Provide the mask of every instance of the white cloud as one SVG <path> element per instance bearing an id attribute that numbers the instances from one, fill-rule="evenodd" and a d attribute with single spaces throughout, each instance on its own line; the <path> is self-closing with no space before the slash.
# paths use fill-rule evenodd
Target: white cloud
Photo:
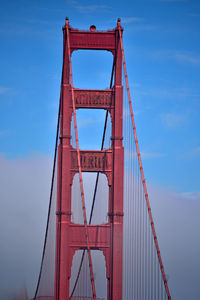
<path id="1" fill-rule="evenodd" d="M 1 286 L 0 298 L 5 299 L 4 295 L 23 285 L 24 279 L 26 279 L 31 297 L 34 290 L 38 274 L 41 257 L 47 213 L 52 165 L 51 159 L 43 155 L 33 155 L 26 158 L 14 159 L 10 160 L 1 155 L 0 158 L 0 196 L 1 200 L 0 223 L 1 254 L 0 258 L 1 268 L 0 270 Z M 197 280 L 200 276 L 200 267 L 199 263 L 200 243 L 199 236 L 200 220 L 199 216 L 200 206 L 200 192 L 195 192 L 191 191 L 178 193 L 168 188 L 163 189 L 153 186 L 149 186 L 149 191 L 150 201 L 160 248 L 164 264 L 165 270 L 169 279 L 169 285 L 173 299 L 197 299 L 200 292 L 200 287 Z M 187 281 L 187 285 L 182 283 Z"/>
<path id="2" fill-rule="evenodd" d="M 122 24 L 130 24 L 131 23 L 144 21 L 144 18 L 138 17 L 123 17 L 121 18 Z"/>
<path id="3" fill-rule="evenodd" d="M 199 91 L 196 91 L 193 89 L 182 87 L 183 88 L 178 88 L 174 90 L 174 96 L 179 97 L 186 97 L 192 99 L 190 98 L 197 99 L 199 98 L 200 100 L 200 95 Z"/>
<path id="4" fill-rule="evenodd" d="M 59 25 L 60 23 L 59 21 L 55 21 L 54 19 L 49 20 L 39 19 L 30 18 L 23 20 L 27 23 L 28 23 L 36 25 L 40 24 L 43 25 L 48 25 L 46 26 L 53 25 Z M 59 11 L 62 12 L 62 10 Z M 52 11 L 54 11 L 53 9 Z"/>
<path id="5" fill-rule="evenodd" d="M 150 202 L 154 219 L 156 231 L 158 236 L 158 240 L 165 269 L 169 279 L 168 283 L 172 295 L 172 299 L 180 299 L 184 300 L 189 299 L 197 299 L 200 292 L 200 288 L 197 279 L 200 275 L 200 262 L 199 258 L 200 248 L 200 241 L 199 236 L 200 220 L 199 216 L 200 206 L 200 192 L 196 192 L 178 193 L 169 188 L 161 188 L 150 186 L 149 188 Z"/>
<path id="6" fill-rule="evenodd" d="M 4 94 L 8 92 L 10 89 L 5 87 L 0 86 L 0 94 Z"/>
<path id="7" fill-rule="evenodd" d="M 195 65 L 199 65 L 200 63 L 200 57 L 198 53 L 193 52 L 172 50 L 166 50 L 168 51 L 162 50 L 164 51 L 157 51 L 153 53 L 153 56 L 156 58 L 160 57 L 160 59 L 166 58 L 175 60 L 180 63 L 186 63 Z"/>
<path id="8" fill-rule="evenodd" d="M 87 5 L 83 5 L 79 3 L 80 2 L 74 0 L 70 0 L 69 2 L 73 7 L 74 8 L 79 11 L 83 13 L 90 13 L 98 11 L 98 12 L 101 11 L 106 11 L 110 9 L 111 8 L 107 5 L 95 4 Z"/>
<path id="9" fill-rule="evenodd" d="M 172 128 L 170 129 L 177 128 L 178 128 L 185 124 L 187 120 L 187 116 L 184 114 L 168 113 L 164 113 L 160 115 L 161 119 L 161 120 L 166 128 Z"/>
<path id="10" fill-rule="evenodd" d="M 1 267 L 0 272 L 0 299 L 6 299 L 2 295 L 8 292 L 12 293 L 18 290 L 26 280 L 29 290 L 32 294 L 35 288 L 38 275 L 44 238 L 49 197 L 52 166 L 52 161 L 49 157 L 42 155 L 33 155 L 26 158 L 7 159 L 2 155 L 0 155 L 0 197 L 1 201 L 0 220 L 0 232 L 1 248 L 0 263 Z"/>
<path id="11" fill-rule="evenodd" d="M 150 31 L 158 29 L 158 26 L 149 24 L 144 24 L 138 25 L 139 24 L 132 26 L 131 30 L 136 31 Z"/>
<path id="12" fill-rule="evenodd" d="M 6 136 L 5 135 L 9 132 L 5 130 L 4 130 L 0 130 L 0 137 Z"/>
<path id="13" fill-rule="evenodd" d="M 196 55 L 197 54 L 183 53 L 176 53 L 175 52 L 174 57 L 177 61 L 188 63 L 189 63 L 193 64 L 198 65 L 200 64 L 200 56 Z"/>
<path id="14" fill-rule="evenodd" d="M 200 146 L 196 146 L 198 147 L 193 148 L 190 154 L 194 157 L 195 156 L 200 154 Z"/>
<path id="15" fill-rule="evenodd" d="M 150 153 L 151 152 L 141 152 L 141 155 L 142 159 L 146 159 L 157 158 L 165 157 L 167 155 L 163 153 L 158 153 L 154 152 Z"/>
<path id="16" fill-rule="evenodd" d="M 152 58 L 157 60 L 158 59 L 162 60 L 166 59 L 175 61 L 182 64 L 185 63 L 198 66 L 200 63 L 200 57 L 199 53 L 192 51 L 185 51 L 181 49 L 179 50 L 171 49 L 169 50 L 164 50 L 152 51 L 148 51 L 148 54 L 144 49 L 144 51 L 146 55 L 150 55 Z"/>
<path id="17" fill-rule="evenodd" d="M 183 193 L 180 193 L 180 196 L 184 198 L 182 199 L 189 200 L 194 200 L 198 199 L 196 200 L 200 199 L 200 193 L 198 192 L 187 192 Z M 200 146 L 199 148 L 199 153 L 200 151 Z"/>
<path id="18" fill-rule="evenodd" d="M 179 154 L 179 157 L 185 159 L 190 160 L 194 160 L 194 161 L 198 159 L 198 156 L 200 156 L 200 146 L 195 146 L 197 147 L 194 147 L 190 149 L 189 150 L 184 152 L 181 154 Z"/>
<path id="19" fill-rule="evenodd" d="M 200 153 L 200 146 L 199 146 L 195 148 L 192 150 L 197 153 Z"/>
<path id="20" fill-rule="evenodd" d="M 142 87 L 138 87 L 135 93 L 140 96 L 146 96 L 150 95 L 151 97 L 161 99 L 173 99 L 174 101 L 179 100 L 187 99 L 189 101 L 199 101 L 200 99 L 200 94 L 199 90 L 195 90 L 189 87 L 185 87 L 169 88 L 168 89 L 163 87 L 164 88 L 157 87 L 147 86 L 145 91 Z M 148 91 L 147 93 L 146 91 L 147 89 Z"/>
<path id="21" fill-rule="evenodd" d="M 131 89 L 138 88 L 142 87 L 142 84 L 137 82 L 135 82 L 131 83 L 133 82 L 129 83 L 129 86 Z"/>
<path id="22" fill-rule="evenodd" d="M 186 15 L 190 16 L 195 17 L 200 17 L 200 14 L 196 13 L 189 13 Z"/>
<path id="23" fill-rule="evenodd" d="M 159 2 L 187 2 L 187 0 L 159 0 Z"/>

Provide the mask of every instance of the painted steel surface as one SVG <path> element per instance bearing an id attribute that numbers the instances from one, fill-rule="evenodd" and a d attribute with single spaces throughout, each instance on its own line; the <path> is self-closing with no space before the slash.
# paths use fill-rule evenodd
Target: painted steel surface
<path id="1" fill-rule="evenodd" d="M 123 194 L 124 152 L 122 143 L 123 101 L 122 76 L 122 55 L 119 31 L 122 33 L 122 29 L 119 21 L 115 29 L 108 31 L 96 31 L 92 26 L 90 31 L 82 31 L 76 30 L 70 27 L 67 19 L 63 28 L 64 48 L 61 90 L 60 138 L 60 143 L 58 147 L 58 181 L 57 204 L 56 272 L 55 273 L 55 300 L 63 300 L 69 299 L 69 284 L 71 273 L 72 261 L 76 250 L 82 249 L 86 249 L 88 253 L 93 294 L 93 298 L 96 299 L 96 294 L 93 276 L 93 272 L 90 249 L 99 250 L 103 252 L 106 262 L 107 290 L 107 299 L 122 300 L 123 227 Z M 73 84 L 71 68 L 71 56 L 72 52 L 79 49 L 106 50 L 111 51 L 114 57 L 115 65 L 115 82 L 112 89 L 100 90 L 82 90 L 73 88 Z M 112 144 L 110 149 L 99 151 L 79 151 L 75 109 L 80 109 L 82 108 L 102 108 L 107 110 L 111 113 L 112 123 Z M 82 172 L 86 171 L 93 172 L 104 172 L 108 178 L 109 188 L 109 200 L 108 223 L 104 225 L 88 225 L 86 217 L 83 187 L 82 180 Z M 84 221 L 84 225 L 71 223 L 71 190 L 73 178 L 76 172 L 79 172 L 81 187 L 81 192 L 83 203 Z M 71 145 L 71 123 L 72 113 L 75 119 L 76 139 L 76 143 L 77 149 L 73 149 Z"/>

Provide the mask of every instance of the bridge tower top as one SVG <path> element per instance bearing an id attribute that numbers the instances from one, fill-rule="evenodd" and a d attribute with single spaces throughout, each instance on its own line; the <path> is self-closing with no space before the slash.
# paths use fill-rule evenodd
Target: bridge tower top
<path id="1" fill-rule="evenodd" d="M 64 55 L 67 59 L 68 53 L 68 46 L 70 55 L 76 50 L 82 50 L 80 49 L 91 50 L 103 50 L 111 52 L 113 54 L 115 62 L 120 61 L 116 59 L 117 55 L 121 56 L 120 40 L 119 31 L 123 34 L 123 29 L 121 25 L 119 17 L 118 19 L 116 28 L 112 30 L 102 31 L 96 30 L 96 25 L 91 25 L 89 30 L 80 30 L 72 28 L 69 23 L 69 19 L 67 17 L 65 24 L 63 27 L 63 35 Z M 63 83 L 68 83 L 69 81 L 67 74 L 69 75 L 69 70 L 63 70 Z M 121 83 L 121 76 L 116 74 L 115 76 L 115 80 L 117 83 Z M 67 42 L 67 29 L 69 34 L 69 45 Z M 68 60 L 63 59 L 63 64 L 67 63 Z M 116 70 L 122 66 L 121 61 Z"/>

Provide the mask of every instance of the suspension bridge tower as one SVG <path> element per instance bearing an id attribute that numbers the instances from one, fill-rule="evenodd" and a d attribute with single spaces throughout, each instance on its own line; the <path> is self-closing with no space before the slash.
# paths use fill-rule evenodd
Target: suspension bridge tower
<path id="1" fill-rule="evenodd" d="M 149 201 L 139 148 L 128 82 L 122 39 L 123 29 L 118 18 L 116 29 L 105 31 L 97 31 L 95 26 L 91 25 L 89 31 L 73 30 L 67 17 L 63 30 L 63 64 L 59 110 L 53 172 L 46 232 L 40 271 L 34 300 L 100 300 L 104 297 L 108 300 L 171 300 L 168 284 L 164 270 Z M 77 89 L 73 85 L 71 58 L 73 52 L 79 49 L 109 51 L 113 56 L 113 64 L 109 89 Z M 101 150 L 80 150 L 79 143 L 76 112 L 82 109 L 102 109 L 106 111 L 105 122 Z M 93 213 L 100 174 L 107 178 L 108 188 L 108 205 L 106 213 L 106 222 L 100 223 L 91 222 Z M 104 296 L 97 294 L 97 287 L 102 284 L 95 279 L 94 264 L 94 258 L 91 253 L 98 252 L 102 254 L 105 262 L 105 286 L 107 286 Z M 87 218 L 85 193 L 83 183 L 83 172 L 97 173 L 89 221 Z M 77 175 L 80 202 L 78 209 L 81 209 L 82 222 L 75 222 L 72 215 L 73 182 Z M 110 116 L 111 124 L 110 143 L 108 148 L 104 147 L 108 116 Z M 73 271 L 73 263 L 76 253 L 81 251 L 82 255 L 75 273 Z M 85 259 L 87 256 L 88 280 L 83 280 L 86 273 L 82 272 Z M 79 282 L 84 287 L 84 291 L 77 288 Z M 72 286 L 71 279 L 74 275 L 75 279 Z"/>
<path id="2" fill-rule="evenodd" d="M 94 279 L 90 249 L 103 251 L 106 262 L 107 290 L 107 299 L 122 300 L 122 294 L 123 232 L 123 213 L 124 151 L 122 143 L 123 137 L 122 133 L 123 113 L 122 63 L 122 53 L 121 49 L 119 31 L 122 32 L 122 28 L 118 19 L 117 29 L 104 32 L 96 30 L 94 25 L 90 27 L 90 31 L 82 31 L 76 30 L 70 27 L 68 19 L 66 19 L 66 23 L 63 28 L 64 48 L 63 68 L 61 90 L 61 99 L 60 142 L 58 150 L 58 182 L 57 205 L 57 233 L 55 287 L 55 299 L 60 300 L 69 299 L 70 295 L 70 289 L 69 285 L 71 274 L 72 259 L 76 251 L 82 249 L 87 250 L 89 257 L 90 272 L 93 291 L 93 298 L 97 297 L 95 291 Z M 109 218 L 107 224 L 97 226 L 88 224 L 86 218 L 84 194 L 82 190 L 84 221 L 84 225 L 71 223 L 71 190 L 73 178 L 77 172 L 79 173 L 81 186 L 82 184 L 82 172 L 99 172 L 103 173 L 107 176 L 109 187 L 109 209 L 108 214 Z M 115 81 L 112 88 L 104 90 L 94 90 L 75 89 L 73 85 L 71 67 L 71 58 L 72 52 L 79 49 L 102 50 L 110 51 L 114 57 L 114 69 L 113 69 Z M 75 109 L 83 109 L 81 108 L 96 109 L 105 109 L 111 114 L 112 124 L 112 145 L 110 149 L 106 150 L 95 151 L 79 150 L 78 141 L 76 141 L 77 149 L 74 149 L 71 145 L 71 125 L 72 115 L 76 113 Z"/>

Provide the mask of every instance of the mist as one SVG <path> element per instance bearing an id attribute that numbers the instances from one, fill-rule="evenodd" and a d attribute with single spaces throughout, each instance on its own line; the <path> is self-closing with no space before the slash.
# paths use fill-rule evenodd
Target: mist
<path id="1" fill-rule="evenodd" d="M 52 167 L 53 159 L 45 155 L 37 154 L 33 154 L 25 158 L 21 158 L 9 159 L 2 155 L 0 157 L 0 196 L 1 200 L 0 221 L 0 237 L 1 241 L 0 252 L 0 299 L 13 299 L 25 282 L 28 289 L 29 297 L 33 297 L 37 282 L 41 258 L 45 232 L 49 198 Z M 200 262 L 199 258 L 200 248 L 199 230 L 200 226 L 199 212 L 200 210 L 200 193 L 178 193 L 171 187 L 163 188 L 155 186 L 149 185 L 149 196 L 157 234 L 158 240 L 172 298 L 177 300 L 198 299 L 200 292 L 198 281 L 200 277 Z"/>

